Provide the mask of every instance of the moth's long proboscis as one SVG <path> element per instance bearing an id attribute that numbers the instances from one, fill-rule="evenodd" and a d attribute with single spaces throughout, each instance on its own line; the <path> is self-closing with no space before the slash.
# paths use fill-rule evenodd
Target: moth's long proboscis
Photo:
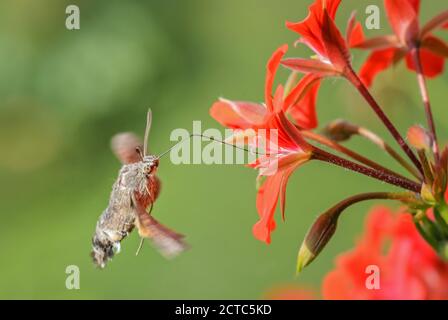
<path id="1" fill-rule="evenodd" d="M 180 144 L 192 138 L 193 137 L 200 137 L 208 139 L 211 141 L 222 143 L 222 144 L 227 145 L 240 150 L 253 153 L 257 155 L 269 155 L 264 153 L 259 153 L 259 152 L 238 146 L 235 145 L 212 137 L 201 134 L 190 134 L 188 137 L 181 140 L 176 143 L 167 150 L 159 155 L 158 157 L 159 159 L 167 154 Z"/>

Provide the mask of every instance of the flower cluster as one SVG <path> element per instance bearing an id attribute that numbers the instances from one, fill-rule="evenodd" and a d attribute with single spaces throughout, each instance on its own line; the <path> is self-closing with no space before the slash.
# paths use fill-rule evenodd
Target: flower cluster
<path id="1" fill-rule="evenodd" d="M 411 215 L 403 212 L 394 213 L 386 207 L 377 207 L 368 215 L 364 235 L 358 239 L 355 247 L 351 250 L 336 257 L 336 266 L 324 277 L 321 292 L 322 298 L 330 300 L 422 300 L 431 300 L 448 299 L 448 263 L 442 260 L 422 238 L 414 226 Z M 300 300 L 316 298 L 316 293 L 312 289 L 299 286 L 283 286 L 270 291 L 266 297 L 270 299 L 283 299 Z M 369 268 L 372 266 L 378 267 L 379 272 L 377 280 L 377 286 L 374 290 L 365 284 L 373 281 L 369 279 Z"/>
<path id="2" fill-rule="evenodd" d="M 384 0 L 388 18 L 395 34 L 367 39 L 364 35 L 361 24 L 351 14 L 344 36 L 335 22 L 335 17 L 342 0 L 316 0 L 309 8 L 309 15 L 298 23 L 287 22 L 286 27 L 300 36 L 296 43 L 306 45 L 315 54 L 310 58 L 285 58 L 289 46 L 283 45 L 274 52 L 267 65 L 264 100 L 263 104 L 222 99 L 214 103 L 210 110 L 211 116 L 224 126 L 244 132 L 229 140 L 234 141 L 242 137 L 250 144 L 250 138 L 260 130 L 276 130 L 278 138 L 275 149 L 266 148 L 265 153 L 248 166 L 258 169 L 261 185 L 258 191 L 256 206 L 260 218 L 252 230 L 256 238 L 267 243 L 271 242 L 271 233 L 276 227 L 274 216 L 279 201 L 283 220 L 284 216 L 287 181 L 293 172 L 309 161 L 319 161 L 333 164 L 398 187 L 401 192 L 374 192 L 358 194 L 342 201 L 318 217 L 308 233 L 299 251 L 297 267 L 299 271 L 313 260 L 322 250 L 336 230 L 338 218 L 346 208 L 361 201 L 376 199 L 390 199 L 399 201 L 406 206 L 410 221 L 425 241 L 442 257 L 448 258 L 448 206 L 444 196 L 447 189 L 448 172 L 448 147 L 439 145 L 425 78 L 439 75 L 443 70 L 444 59 L 448 56 L 448 45 L 433 34 L 439 30 L 448 27 L 448 10 L 439 14 L 421 27 L 418 19 L 420 0 Z M 416 73 L 427 121 L 427 128 L 416 126 L 410 128 L 405 139 L 371 93 L 369 87 L 377 73 L 405 58 L 408 67 Z M 375 113 L 401 149 L 401 154 L 376 134 L 368 129 L 346 121 L 334 121 L 326 126 L 323 135 L 315 131 L 318 125 L 316 107 L 318 93 L 322 80 L 330 77 L 346 79 L 364 99 L 366 103 Z M 344 146 L 343 142 L 355 135 L 359 135 L 383 150 L 408 172 L 408 176 L 404 176 Z M 359 72 L 354 70 L 350 49 L 360 49 L 373 50 Z M 274 89 L 275 76 L 280 65 L 292 71 L 285 85 L 279 85 Z"/>

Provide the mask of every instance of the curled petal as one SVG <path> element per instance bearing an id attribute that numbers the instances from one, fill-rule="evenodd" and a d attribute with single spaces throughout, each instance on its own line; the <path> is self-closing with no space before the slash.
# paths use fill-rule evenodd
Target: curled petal
<path id="1" fill-rule="evenodd" d="M 423 74 L 427 77 L 431 78 L 435 77 L 439 75 L 443 72 L 444 66 L 444 58 L 440 56 L 435 54 L 428 50 L 422 48 L 420 51 L 420 56 L 422 64 Z M 407 67 L 411 70 L 416 71 L 416 69 L 413 58 L 412 58 L 411 54 L 407 54 L 406 59 Z"/>
<path id="2" fill-rule="evenodd" d="M 225 99 L 221 99 L 213 104 L 210 110 L 210 115 L 223 126 L 236 129 L 246 129 L 261 126 L 265 122 L 267 114 L 266 108 L 262 105 L 249 102 L 232 101 Z"/>
<path id="3" fill-rule="evenodd" d="M 312 74 L 306 74 L 290 91 L 290 92 L 284 101 L 284 107 L 283 111 L 287 112 L 289 108 L 301 101 L 301 99 L 306 97 L 309 91 L 316 83 L 320 81 L 320 78 Z"/>
<path id="4" fill-rule="evenodd" d="M 349 47 L 355 47 L 359 44 L 365 41 L 365 36 L 362 27 L 361 23 L 358 21 L 356 21 L 356 17 L 355 12 L 353 12 L 348 22 L 348 24 L 346 32 L 346 41 Z"/>
<path id="5" fill-rule="evenodd" d="M 268 62 L 267 67 L 267 71 L 265 83 L 265 98 L 266 104 L 269 110 L 273 111 L 272 98 L 272 90 L 275 77 L 277 70 L 281 60 L 287 51 L 289 45 L 283 45 L 275 51 Z"/>
<path id="6" fill-rule="evenodd" d="M 394 61 L 395 56 L 397 51 L 396 49 L 386 49 L 384 50 L 374 51 L 367 59 L 360 71 L 360 76 L 366 86 L 370 87 L 372 85 L 373 81 L 377 74 L 391 66 Z"/>
<path id="7" fill-rule="evenodd" d="M 321 56 L 326 56 L 326 51 L 323 43 L 322 30 L 324 11 L 327 11 L 330 18 L 334 20 L 338 8 L 340 4 L 341 0 L 316 0 L 309 8 L 309 15 L 303 20 L 296 23 L 287 22 L 286 24 L 287 28 L 300 34 L 303 38 L 303 42 L 307 44 L 311 49 Z"/>

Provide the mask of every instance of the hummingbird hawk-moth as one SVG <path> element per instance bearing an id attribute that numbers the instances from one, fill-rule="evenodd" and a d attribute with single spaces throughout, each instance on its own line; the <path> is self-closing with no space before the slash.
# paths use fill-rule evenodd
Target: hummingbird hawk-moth
<path id="1" fill-rule="evenodd" d="M 148 154 L 147 146 L 152 117 L 150 109 L 147 115 L 147 120 L 143 145 L 138 137 L 131 132 L 121 133 L 114 136 L 111 141 L 112 150 L 123 165 L 113 186 L 108 206 L 103 212 L 99 218 L 92 241 L 93 249 L 91 254 L 94 262 L 97 266 L 104 268 L 107 262 L 112 259 L 115 253 L 120 251 L 120 243 L 136 227 L 142 240 L 140 247 L 145 238 L 149 239 L 154 246 L 163 255 L 168 258 L 173 257 L 185 250 L 187 246 L 181 235 L 161 224 L 152 216 L 152 208 L 160 192 L 161 184 L 159 179 L 156 175 L 160 157 Z"/>

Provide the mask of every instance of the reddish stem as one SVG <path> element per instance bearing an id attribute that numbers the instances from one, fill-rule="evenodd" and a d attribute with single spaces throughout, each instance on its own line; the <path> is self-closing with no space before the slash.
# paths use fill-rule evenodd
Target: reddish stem
<path id="1" fill-rule="evenodd" d="M 378 171 L 383 171 L 392 175 L 395 175 L 401 178 L 405 178 L 405 177 L 393 171 L 386 168 L 375 162 L 336 142 L 325 137 L 315 133 L 311 131 L 300 131 L 304 137 L 317 142 L 330 148 L 334 150 L 342 153 L 353 159 L 358 161 L 361 163 Z"/>
<path id="2" fill-rule="evenodd" d="M 381 171 L 361 165 L 357 163 L 350 161 L 325 151 L 316 147 L 313 147 L 313 154 L 312 158 L 318 160 L 330 163 L 373 178 L 387 183 L 396 186 L 418 193 L 420 192 L 421 188 L 419 184 L 412 181 L 406 178 L 404 178 L 391 174 L 387 172 Z"/>
<path id="3" fill-rule="evenodd" d="M 422 175 L 423 175 L 422 167 L 418 159 L 413 152 L 409 147 L 401 135 L 370 93 L 369 91 L 362 82 L 354 70 L 350 68 L 345 75 L 348 80 L 353 84 L 368 103 L 398 143 L 402 149 L 413 163 Z"/>
<path id="4" fill-rule="evenodd" d="M 439 153 L 439 149 L 437 141 L 437 137 L 435 125 L 427 87 L 425 78 L 423 74 L 423 70 L 420 56 L 420 52 L 418 48 L 414 48 L 411 52 L 412 57 L 416 68 L 418 84 L 419 84 L 420 91 L 425 109 L 426 116 L 429 128 L 432 136 L 433 142 L 433 150 L 436 161 L 438 162 L 440 158 Z"/>

